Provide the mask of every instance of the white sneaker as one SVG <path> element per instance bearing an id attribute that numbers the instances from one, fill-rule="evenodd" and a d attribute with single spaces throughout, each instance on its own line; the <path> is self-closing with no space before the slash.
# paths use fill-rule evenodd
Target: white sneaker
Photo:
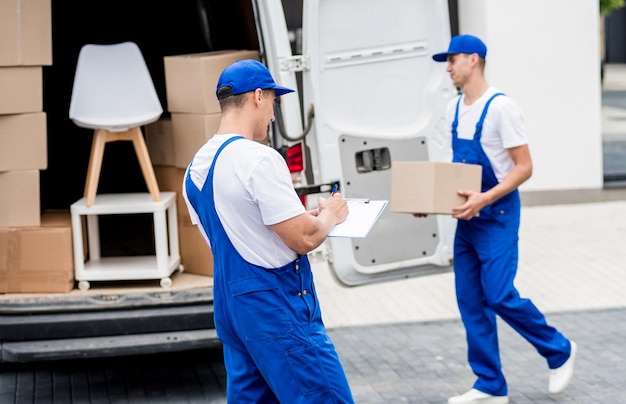
<path id="1" fill-rule="evenodd" d="M 549 393 L 554 394 L 561 393 L 571 381 L 574 371 L 574 367 L 577 350 L 577 344 L 571 340 L 571 350 L 569 358 L 563 365 L 558 368 L 550 370 L 549 383 Z"/>
<path id="2" fill-rule="evenodd" d="M 472 389 L 461 395 L 455 396 L 448 399 L 448 404 L 508 404 L 509 402 L 508 396 L 494 396 L 472 388 Z"/>

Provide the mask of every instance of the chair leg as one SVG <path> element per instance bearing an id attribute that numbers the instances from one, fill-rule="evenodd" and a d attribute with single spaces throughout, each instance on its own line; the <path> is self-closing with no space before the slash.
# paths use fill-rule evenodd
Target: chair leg
<path id="1" fill-rule="evenodd" d="M 140 127 L 135 127 L 130 130 L 133 144 L 148 190 L 152 196 L 154 201 L 160 201 L 160 192 L 147 147 Z"/>
<path id="2" fill-rule="evenodd" d="M 147 187 L 154 201 L 160 201 L 160 192 L 147 147 L 140 127 L 134 127 L 127 131 L 123 132 L 111 132 L 101 129 L 96 130 L 94 136 L 89 163 L 84 195 L 87 207 L 92 206 L 95 200 L 101 169 L 105 144 L 109 142 L 124 140 L 128 140 L 132 141 Z"/>
<path id="3" fill-rule="evenodd" d="M 96 129 L 94 135 L 88 167 L 87 177 L 85 185 L 84 196 L 86 199 L 86 207 L 92 206 L 95 200 L 101 169 L 105 144 L 107 141 L 107 131 L 100 129 Z"/>

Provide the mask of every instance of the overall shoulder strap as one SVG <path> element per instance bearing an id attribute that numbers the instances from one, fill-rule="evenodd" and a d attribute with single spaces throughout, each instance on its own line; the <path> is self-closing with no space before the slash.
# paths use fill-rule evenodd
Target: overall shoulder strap
<path id="1" fill-rule="evenodd" d="M 458 119 L 459 107 L 462 96 L 463 95 L 459 95 L 456 106 L 455 111 L 454 119 L 452 123 L 452 133 L 454 137 L 456 137 L 458 124 Z"/>
<path id="2" fill-rule="evenodd" d="M 487 113 L 489 107 L 494 98 L 505 95 L 504 93 L 497 93 L 492 96 L 489 99 L 485 105 L 480 118 L 476 125 L 476 133 L 480 133 L 482 130 L 483 123 Z"/>

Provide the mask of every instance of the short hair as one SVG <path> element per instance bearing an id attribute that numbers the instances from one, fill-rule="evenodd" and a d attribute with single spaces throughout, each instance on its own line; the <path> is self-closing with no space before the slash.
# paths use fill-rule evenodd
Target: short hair
<path id="1" fill-rule="evenodd" d="M 248 96 L 254 91 L 249 91 L 249 92 L 233 95 L 226 96 L 226 97 L 219 100 L 220 107 L 222 111 L 226 109 L 233 108 L 242 108 L 247 100 Z M 229 86 L 222 86 L 218 91 L 218 95 L 232 91 Z M 263 89 L 263 94 L 266 95 L 274 91 L 274 89 Z"/>
<path id="2" fill-rule="evenodd" d="M 232 90 L 230 86 L 222 86 L 218 91 L 218 96 L 220 107 L 223 110 L 230 108 L 242 108 L 245 104 L 245 102 L 250 92 L 243 93 L 235 95 L 230 95 L 223 98 L 219 99 L 220 95 L 226 93 L 230 93 Z"/>
<path id="3" fill-rule="evenodd" d="M 486 64 L 486 59 L 482 57 L 479 56 L 479 65 L 484 71 Z"/>

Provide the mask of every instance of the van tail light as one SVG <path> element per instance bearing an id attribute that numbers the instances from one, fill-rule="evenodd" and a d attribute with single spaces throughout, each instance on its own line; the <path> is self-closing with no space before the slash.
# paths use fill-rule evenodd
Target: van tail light
<path id="1" fill-rule="evenodd" d="M 301 184 L 300 176 L 304 170 L 304 153 L 302 141 L 295 144 L 287 148 L 287 149 L 284 153 L 287 164 L 291 174 L 295 187 Z M 307 207 L 307 195 L 300 195 L 299 197 L 301 201 L 305 208 Z"/>
<path id="2" fill-rule="evenodd" d="M 304 169 L 304 156 L 302 144 L 301 142 L 289 147 L 286 152 L 286 158 L 287 164 L 291 173 L 301 173 Z"/>

